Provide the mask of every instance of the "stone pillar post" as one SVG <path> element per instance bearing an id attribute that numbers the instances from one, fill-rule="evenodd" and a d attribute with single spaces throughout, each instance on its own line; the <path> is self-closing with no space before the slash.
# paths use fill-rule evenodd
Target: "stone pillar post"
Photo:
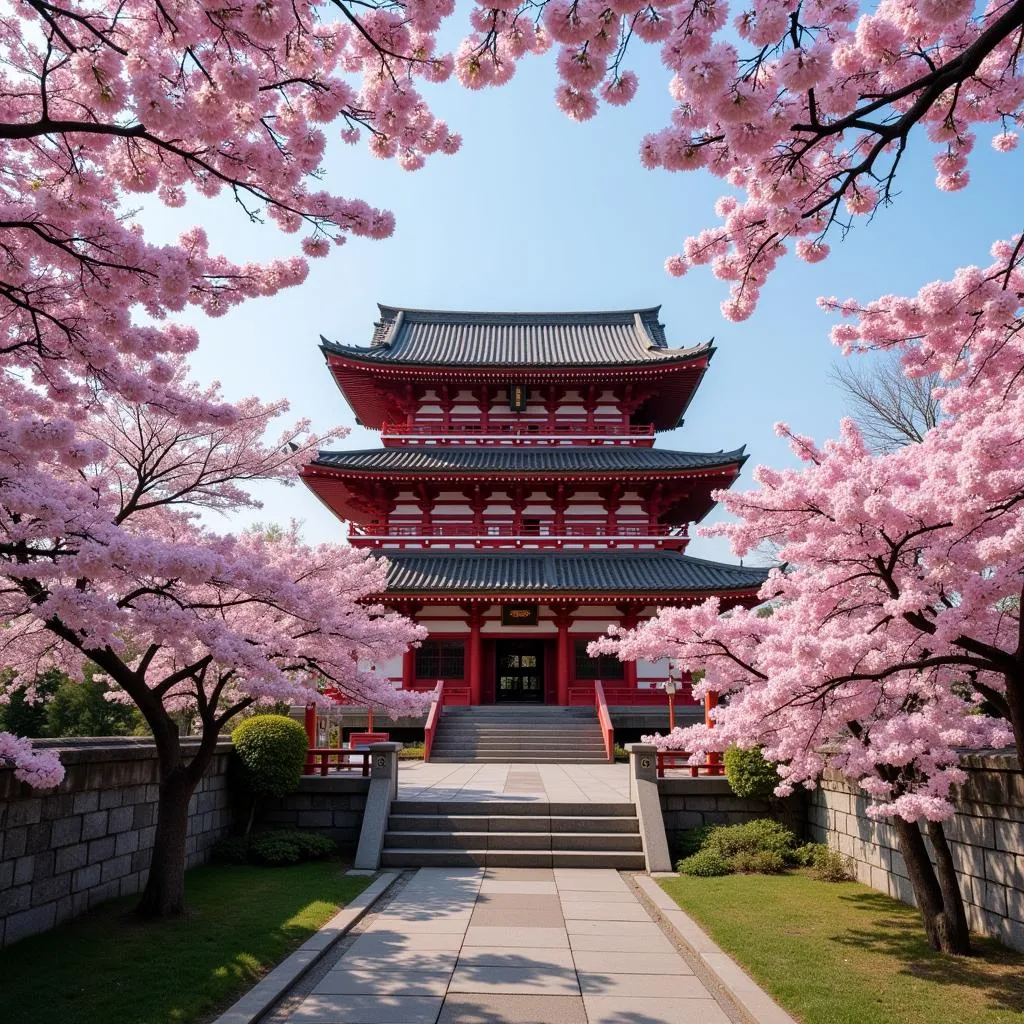
<path id="1" fill-rule="evenodd" d="M 666 872 L 672 870 L 658 789 L 656 747 L 652 744 L 635 743 L 626 745 L 630 755 L 630 797 L 637 810 L 647 871 L 652 872 Z"/>
<path id="2" fill-rule="evenodd" d="M 362 870 L 377 870 L 380 865 L 381 853 L 392 801 L 397 796 L 398 774 L 398 752 L 402 747 L 402 743 L 373 743 L 369 746 L 370 758 L 370 783 L 360 836 L 353 867 Z"/>

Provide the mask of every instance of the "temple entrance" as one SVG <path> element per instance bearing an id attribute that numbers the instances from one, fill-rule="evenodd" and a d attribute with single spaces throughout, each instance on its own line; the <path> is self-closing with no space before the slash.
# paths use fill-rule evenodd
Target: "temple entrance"
<path id="1" fill-rule="evenodd" d="M 498 640 L 496 644 L 496 674 L 495 699 L 497 703 L 544 703 L 544 655 L 543 642 L 538 640 Z"/>

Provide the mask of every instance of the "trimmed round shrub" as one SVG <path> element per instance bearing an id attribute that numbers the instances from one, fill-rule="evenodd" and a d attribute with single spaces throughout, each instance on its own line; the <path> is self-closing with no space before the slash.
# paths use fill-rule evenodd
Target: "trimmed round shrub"
<path id="1" fill-rule="evenodd" d="M 679 861 L 676 868 L 681 874 L 698 877 L 712 877 L 725 875 L 731 873 L 731 868 L 728 862 L 715 851 L 706 849 L 702 849 L 696 853 Z"/>
<path id="2" fill-rule="evenodd" d="M 772 796 L 780 780 L 774 764 L 765 760 L 760 748 L 743 749 L 738 747 L 731 747 L 725 751 L 724 758 L 725 774 L 735 794 L 742 798 L 764 799 Z"/>
<path id="3" fill-rule="evenodd" d="M 308 742 L 303 725 L 283 715 L 268 714 L 251 717 L 237 726 L 231 735 L 235 753 L 241 766 L 241 774 L 248 789 L 257 796 L 282 797 L 295 790 L 301 777 L 306 757 Z"/>
<path id="4" fill-rule="evenodd" d="M 290 840 L 298 849 L 304 860 L 314 860 L 323 859 L 337 853 L 337 845 L 335 841 L 327 836 L 315 832 L 298 830 L 286 833 Z"/>

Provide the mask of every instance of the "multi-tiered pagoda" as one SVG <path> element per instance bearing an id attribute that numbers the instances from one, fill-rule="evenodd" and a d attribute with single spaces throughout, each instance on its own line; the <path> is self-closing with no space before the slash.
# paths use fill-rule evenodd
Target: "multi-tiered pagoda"
<path id="1" fill-rule="evenodd" d="M 381 432 L 383 448 L 324 452 L 302 472 L 307 485 L 349 528 L 349 542 L 386 556 L 391 565 L 383 601 L 429 628 L 429 639 L 399 663 L 379 667 L 403 688 L 425 690 L 444 679 L 446 703 L 592 704 L 596 678 L 613 706 L 665 702 L 654 688 L 665 679 L 665 666 L 588 657 L 587 644 L 614 623 L 630 628 L 665 605 L 681 605 L 716 595 L 727 605 L 752 603 L 765 571 L 686 556 L 690 527 L 714 508 L 711 491 L 732 485 L 746 457 L 742 449 L 707 453 L 655 449 L 656 433 L 678 427 L 714 353 L 710 344 L 689 348 L 668 348 L 658 309 L 576 313 L 491 313 L 426 311 L 382 306 L 369 348 L 323 342 L 322 349 L 335 380 L 362 425 Z"/>

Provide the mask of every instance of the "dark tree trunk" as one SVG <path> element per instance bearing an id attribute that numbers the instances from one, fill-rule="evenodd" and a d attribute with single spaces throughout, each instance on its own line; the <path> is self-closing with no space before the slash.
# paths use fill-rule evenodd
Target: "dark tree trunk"
<path id="1" fill-rule="evenodd" d="M 1005 675 L 1005 698 L 1008 711 L 1008 718 L 1013 734 L 1016 752 L 1020 769 L 1024 772 L 1024 672 L 1016 671 Z M 1024 607 L 1020 613 L 1024 616 Z"/>
<path id="2" fill-rule="evenodd" d="M 184 882 L 189 803 L 196 786 L 180 763 L 177 769 L 161 780 L 155 835 L 147 882 L 137 909 L 139 916 L 149 918 L 178 916 L 184 911 Z"/>
<path id="3" fill-rule="evenodd" d="M 154 842 L 146 885 L 136 911 L 143 918 L 174 917 L 184 912 L 186 851 L 189 801 L 212 762 L 219 732 L 211 723 L 205 723 L 198 748 L 190 761 L 183 760 L 177 727 L 165 712 L 163 720 L 153 723 L 160 770 L 160 789 Z"/>
<path id="4" fill-rule="evenodd" d="M 929 822 L 927 828 L 936 850 L 938 873 L 930 860 L 923 836 L 917 823 L 895 818 L 893 822 L 900 852 L 904 859 L 929 943 L 932 948 L 947 953 L 966 955 L 970 953 L 969 937 L 960 889 L 954 872 L 949 849 L 940 823 Z"/>

